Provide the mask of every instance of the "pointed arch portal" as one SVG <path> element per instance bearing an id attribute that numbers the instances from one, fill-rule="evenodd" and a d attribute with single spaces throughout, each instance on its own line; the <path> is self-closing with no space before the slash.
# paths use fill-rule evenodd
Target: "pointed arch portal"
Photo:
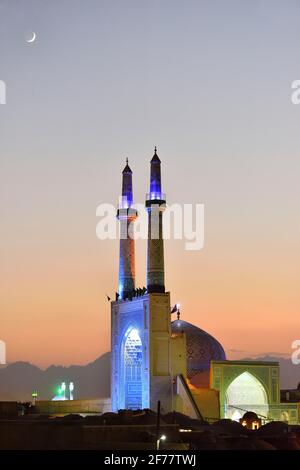
<path id="1" fill-rule="evenodd" d="M 267 394 L 265 388 L 259 380 L 249 372 L 243 372 L 231 382 L 225 394 L 225 418 L 233 419 L 238 421 L 241 416 L 247 411 L 253 411 L 259 415 L 267 417 L 269 409 Z"/>
<path id="2" fill-rule="evenodd" d="M 142 343 L 137 329 L 132 328 L 127 336 L 124 347 L 124 364 L 125 398 L 125 409 L 142 409 Z"/>

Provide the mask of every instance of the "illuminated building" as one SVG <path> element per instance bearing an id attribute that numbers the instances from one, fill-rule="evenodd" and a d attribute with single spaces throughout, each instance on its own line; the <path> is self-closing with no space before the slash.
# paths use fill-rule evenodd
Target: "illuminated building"
<path id="1" fill-rule="evenodd" d="M 124 238 L 120 240 L 119 283 L 118 298 L 111 305 L 111 328 L 112 362 L 111 378 L 112 410 L 124 409 L 156 408 L 157 400 L 161 400 L 163 410 L 168 411 L 173 409 L 172 403 L 173 389 L 171 366 L 172 359 L 171 343 L 172 339 L 170 325 L 170 294 L 165 292 L 164 279 L 163 245 L 162 228 L 162 216 L 165 204 L 165 199 L 161 189 L 161 182 L 160 161 L 155 150 L 154 156 L 151 161 L 150 178 L 150 190 L 146 200 L 146 206 L 149 216 L 149 235 L 152 230 L 157 230 L 157 239 L 148 238 L 147 269 L 147 293 L 140 295 L 135 289 L 134 274 L 135 270 L 134 247 L 134 240 L 129 236 L 130 224 L 137 216 L 137 212 L 133 209 L 132 174 L 127 162 L 122 174 L 122 205 L 118 210 L 117 216 L 121 224 L 121 233 Z M 153 224 L 154 217 L 150 218 L 154 212 L 159 214 Z"/>
<path id="2" fill-rule="evenodd" d="M 117 214 L 121 230 L 118 292 L 115 301 L 111 302 L 111 390 L 112 410 L 150 408 L 156 411 L 157 401 L 160 400 L 162 412 L 177 411 L 198 419 L 204 419 L 211 422 L 224 418 L 240 421 L 247 412 L 256 413 L 259 422 L 265 423 L 270 420 L 281 420 L 296 424 L 299 419 L 298 403 L 280 403 L 279 364 L 274 362 L 246 361 L 228 361 L 222 346 L 216 339 L 196 326 L 182 320 L 179 315 L 176 321 L 171 321 L 170 293 L 165 291 L 163 227 L 163 215 L 166 205 L 166 197 L 162 191 L 161 172 L 161 163 L 155 148 L 150 167 L 150 188 L 145 200 L 148 213 L 147 273 L 147 289 L 135 289 L 135 257 L 134 240 L 130 235 L 130 231 L 138 215 L 134 208 L 133 199 L 132 172 L 127 162 L 122 174 L 122 198 Z"/>
<path id="3" fill-rule="evenodd" d="M 243 426 L 247 427 L 247 429 L 254 430 L 259 429 L 260 425 L 261 427 L 262 420 L 258 417 L 256 413 L 247 411 L 239 421 Z"/>
<path id="4" fill-rule="evenodd" d="M 280 377 L 279 364 L 276 362 L 258 361 L 212 361 L 210 373 L 210 388 L 219 392 L 219 397 L 220 417 L 240 421 L 246 411 L 250 411 L 256 413 L 261 420 L 263 424 L 270 420 L 285 421 L 284 416 L 288 415 L 288 422 L 296 424 L 298 421 L 298 412 L 296 404 L 285 404 L 280 401 Z"/>

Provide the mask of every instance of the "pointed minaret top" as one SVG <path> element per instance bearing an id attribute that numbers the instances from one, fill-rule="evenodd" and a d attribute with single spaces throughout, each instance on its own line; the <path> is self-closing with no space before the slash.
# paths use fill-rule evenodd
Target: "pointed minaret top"
<path id="1" fill-rule="evenodd" d="M 156 162 L 160 163 L 160 160 L 157 154 L 157 147 L 155 146 L 154 150 L 154 154 L 151 160 L 151 164 L 152 162 Z"/>
<path id="2" fill-rule="evenodd" d="M 123 173 L 132 173 L 132 171 L 129 166 L 128 163 L 128 158 L 126 158 L 126 166 L 124 168 Z"/>

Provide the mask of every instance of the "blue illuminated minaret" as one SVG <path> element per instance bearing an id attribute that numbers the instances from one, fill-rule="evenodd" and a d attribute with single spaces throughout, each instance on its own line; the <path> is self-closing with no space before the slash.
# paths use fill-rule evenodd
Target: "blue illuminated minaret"
<path id="1" fill-rule="evenodd" d="M 162 199 L 161 196 L 161 162 L 157 154 L 157 150 L 156 147 L 155 147 L 153 156 L 150 163 L 151 163 L 150 176 L 150 198 L 151 200 L 156 199 Z"/>
<path id="2" fill-rule="evenodd" d="M 146 197 L 146 207 L 148 211 L 148 230 L 147 263 L 147 287 L 148 293 L 161 293 L 165 292 L 164 270 L 164 255 L 163 232 L 163 212 L 165 208 L 165 196 L 162 192 L 161 183 L 161 162 L 157 154 L 157 150 L 155 146 L 153 158 L 151 159 L 150 178 L 150 192 Z"/>
<path id="3" fill-rule="evenodd" d="M 118 291 L 120 299 L 126 299 L 135 288 L 135 250 L 134 239 L 131 237 L 132 233 L 133 223 L 137 216 L 137 211 L 132 207 L 133 201 L 132 176 L 132 171 L 128 164 L 128 159 L 126 159 L 126 165 L 122 173 L 122 196 L 119 208 L 117 212 L 117 217 L 120 222 L 120 245 L 119 268 L 119 280 Z"/>
<path id="4" fill-rule="evenodd" d="M 122 173 L 122 202 L 125 203 L 121 206 L 127 208 L 132 206 L 133 202 L 133 196 L 132 175 L 132 171 L 129 166 L 128 163 L 128 158 L 126 158 L 126 165 Z"/>

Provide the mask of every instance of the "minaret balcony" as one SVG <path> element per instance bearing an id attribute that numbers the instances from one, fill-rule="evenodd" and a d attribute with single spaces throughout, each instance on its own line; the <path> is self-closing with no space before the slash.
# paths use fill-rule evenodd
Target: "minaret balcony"
<path id="1" fill-rule="evenodd" d="M 138 213 L 137 210 L 132 207 L 128 207 L 130 208 L 119 208 L 117 211 L 117 219 L 128 219 L 133 220 L 137 218 L 138 217 Z"/>
<path id="2" fill-rule="evenodd" d="M 151 205 L 155 205 L 157 204 L 161 206 L 165 206 L 166 202 L 166 194 L 161 192 L 152 192 L 146 194 L 146 203 L 145 203 L 147 208 L 151 207 Z"/>

